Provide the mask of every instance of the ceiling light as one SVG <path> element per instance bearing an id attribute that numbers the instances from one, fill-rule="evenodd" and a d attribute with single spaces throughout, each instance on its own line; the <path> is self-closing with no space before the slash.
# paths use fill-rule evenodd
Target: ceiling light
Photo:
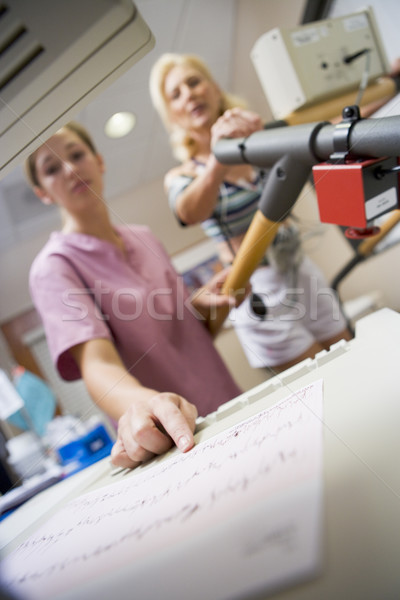
<path id="1" fill-rule="evenodd" d="M 136 122 L 136 118 L 134 114 L 130 112 L 118 112 L 111 116 L 106 123 L 104 130 L 107 136 L 113 138 L 119 138 L 124 136 L 128 134 L 134 127 Z"/>

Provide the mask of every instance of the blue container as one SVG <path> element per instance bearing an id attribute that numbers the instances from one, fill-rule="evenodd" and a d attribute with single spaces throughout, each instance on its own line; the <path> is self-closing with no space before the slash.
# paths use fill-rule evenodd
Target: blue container
<path id="1" fill-rule="evenodd" d="M 110 437 L 103 425 L 99 425 L 94 429 L 84 436 L 61 447 L 57 448 L 57 450 L 61 464 L 70 467 L 68 470 L 68 475 L 75 473 L 109 455 L 114 442 Z"/>

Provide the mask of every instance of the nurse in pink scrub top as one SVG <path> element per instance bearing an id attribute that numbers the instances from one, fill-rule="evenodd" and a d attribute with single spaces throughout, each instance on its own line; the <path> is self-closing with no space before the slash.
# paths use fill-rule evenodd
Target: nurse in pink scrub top
<path id="1" fill-rule="evenodd" d="M 32 264 L 30 275 L 30 290 L 35 305 L 43 321 L 50 351 L 60 375 L 67 380 L 83 379 L 93 400 L 118 426 L 118 436 L 111 455 L 114 465 L 133 468 L 156 454 L 162 454 L 175 444 L 184 452 L 192 448 L 196 416 L 214 411 L 218 406 L 241 393 L 215 348 L 208 327 L 215 305 L 237 306 L 238 300 L 219 293 L 226 271 L 220 274 L 190 297 L 181 277 L 177 275 L 162 245 L 145 226 L 112 224 L 103 195 L 103 175 L 105 167 L 88 132 L 77 123 L 67 123 L 28 158 L 25 165 L 27 176 L 37 196 L 46 204 L 57 204 L 62 212 L 63 224 L 61 231 L 54 232 Z"/>

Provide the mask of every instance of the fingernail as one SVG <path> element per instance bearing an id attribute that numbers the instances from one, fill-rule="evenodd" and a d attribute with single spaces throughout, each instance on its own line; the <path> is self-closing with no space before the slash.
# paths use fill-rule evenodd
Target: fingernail
<path id="1" fill-rule="evenodd" d="M 184 436 L 180 437 L 177 444 L 179 449 L 184 452 L 184 451 L 189 449 L 191 444 L 191 440 L 187 436 Z"/>

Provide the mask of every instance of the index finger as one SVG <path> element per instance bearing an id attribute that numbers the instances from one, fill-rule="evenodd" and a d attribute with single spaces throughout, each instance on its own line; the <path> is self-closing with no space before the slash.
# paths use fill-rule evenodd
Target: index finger
<path id="1" fill-rule="evenodd" d="M 190 450 L 194 445 L 194 440 L 193 433 L 195 426 L 195 420 L 197 415 L 194 411 L 195 407 L 189 403 L 188 406 L 179 406 L 173 402 L 168 402 L 158 401 L 154 407 L 154 415 L 179 449 L 183 452 Z"/>

